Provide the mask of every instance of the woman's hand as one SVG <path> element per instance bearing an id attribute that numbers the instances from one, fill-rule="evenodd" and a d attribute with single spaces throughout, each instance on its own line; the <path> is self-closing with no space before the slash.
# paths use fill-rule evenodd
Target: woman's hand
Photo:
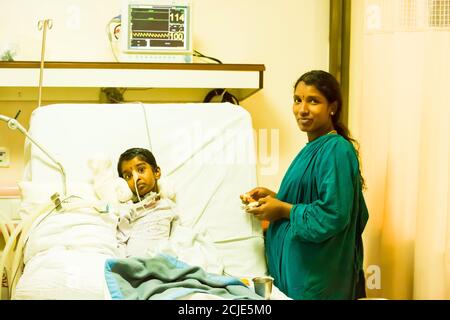
<path id="1" fill-rule="evenodd" d="M 241 199 L 243 203 L 247 204 L 253 202 L 255 202 L 262 198 L 269 196 L 273 197 L 274 198 L 276 197 L 276 193 L 266 188 L 262 187 L 257 187 L 240 196 Z"/>
<path id="2" fill-rule="evenodd" d="M 253 214 L 257 219 L 262 220 L 275 221 L 283 218 L 288 219 L 290 218 L 290 212 L 292 205 L 288 203 L 279 200 L 269 195 L 258 199 L 259 205 L 255 207 L 247 207 L 246 212 Z"/>

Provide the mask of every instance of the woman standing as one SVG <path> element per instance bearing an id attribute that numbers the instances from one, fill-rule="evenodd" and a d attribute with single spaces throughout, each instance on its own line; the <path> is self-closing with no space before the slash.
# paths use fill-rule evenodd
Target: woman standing
<path id="1" fill-rule="evenodd" d="M 248 207 L 247 211 L 262 220 L 271 221 L 266 236 L 266 251 L 269 273 L 275 280 L 275 285 L 288 296 L 294 299 L 357 299 L 365 296 L 365 285 L 363 269 L 363 245 L 361 236 L 368 219 L 368 213 L 362 191 L 364 181 L 360 173 L 358 154 L 348 130 L 339 120 L 342 104 L 340 88 L 336 79 L 330 74 L 323 71 L 315 70 L 302 75 L 297 81 L 294 87 L 293 112 L 300 130 L 307 133 L 308 142 L 292 162 L 283 179 L 278 194 L 264 187 L 257 187 L 240 198 L 246 203 L 257 201 L 259 206 Z"/>

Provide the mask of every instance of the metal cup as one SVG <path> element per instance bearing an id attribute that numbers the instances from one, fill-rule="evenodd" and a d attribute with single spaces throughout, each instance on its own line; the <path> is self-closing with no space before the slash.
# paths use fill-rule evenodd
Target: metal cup
<path id="1" fill-rule="evenodd" d="M 266 300 L 269 300 L 271 295 L 272 291 L 273 278 L 267 276 L 263 276 L 261 277 L 256 277 L 252 279 L 254 286 L 255 292 Z"/>

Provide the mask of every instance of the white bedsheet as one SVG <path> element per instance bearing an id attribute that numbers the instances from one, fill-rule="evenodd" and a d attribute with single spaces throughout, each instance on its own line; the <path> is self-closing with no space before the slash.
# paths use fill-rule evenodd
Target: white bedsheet
<path id="1" fill-rule="evenodd" d="M 75 250 L 96 253 L 111 256 L 117 256 L 118 252 L 117 246 L 116 229 L 116 218 L 112 215 L 96 213 L 94 209 L 87 209 L 68 212 L 58 213 L 54 213 L 43 219 L 36 220 L 36 225 L 30 235 L 24 251 L 24 263 L 27 264 L 31 258 L 47 251 L 60 248 L 66 250 Z"/>
<path id="2" fill-rule="evenodd" d="M 73 249 L 69 250 L 63 247 L 57 247 L 43 252 L 33 257 L 25 266 L 24 272 L 17 285 L 12 299 L 19 300 L 32 300 L 36 299 L 41 300 L 74 300 L 78 299 L 87 300 L 102 300 L 108 298 L 105 296 L 104 269 L 104 264 L 106 259 L 111 258 L 110 256 L 92 252 L 80 251 Z"/>
<path id="3" fill-rule="evenodd" d="M 114 216 L 97 213 L 93 208 L 60 213 L 43 214 L 37 218 L 27 240 L 24 250 L 24 258 L 25 268 L 23 274 L 19 280 L 12 298 L 17 299 L 104 299 L 104 284 L 103 277 L 105 259 L 117 256 L 116 225 L 116 220 Z M 35 210 L 39 210 L 39 206 L 35 205 Z M 28 210 L 32 209 L 29 203 Z"/>

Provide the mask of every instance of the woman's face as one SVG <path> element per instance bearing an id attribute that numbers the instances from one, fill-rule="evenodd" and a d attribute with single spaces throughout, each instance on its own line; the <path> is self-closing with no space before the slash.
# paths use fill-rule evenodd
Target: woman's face
<path id="1" fill-rule="evenodd" d="M 311 141 L 333 130 L 334 129 L 332 121 L 331 114 L 336 112 L 336 102 L 329 104 L 327 98 L 320 93 L 314 85 L 307 85 L 303 82 L 300 82 L 295 89 L 294 94 L 293 112 L 296 118 L 300 130 L 307 132 L 308 140 Z"/>
<path id="2" fill-rule="evenodd" d="M 157 192 L 156 183 L 160 176 L 160 169 L 158 168 L 155 170 L 146 162 L 136 157 L 130 160 L 122 162 L 121 167 L 122 176 L 126 181 L 131 190 L 136 194 L 138 190 L 139 196 L 143 196 L 151 191 Z M 135 190 L 135 186 L 133 174 L 136 176 L 136 181 L 137 191 Z"/>

